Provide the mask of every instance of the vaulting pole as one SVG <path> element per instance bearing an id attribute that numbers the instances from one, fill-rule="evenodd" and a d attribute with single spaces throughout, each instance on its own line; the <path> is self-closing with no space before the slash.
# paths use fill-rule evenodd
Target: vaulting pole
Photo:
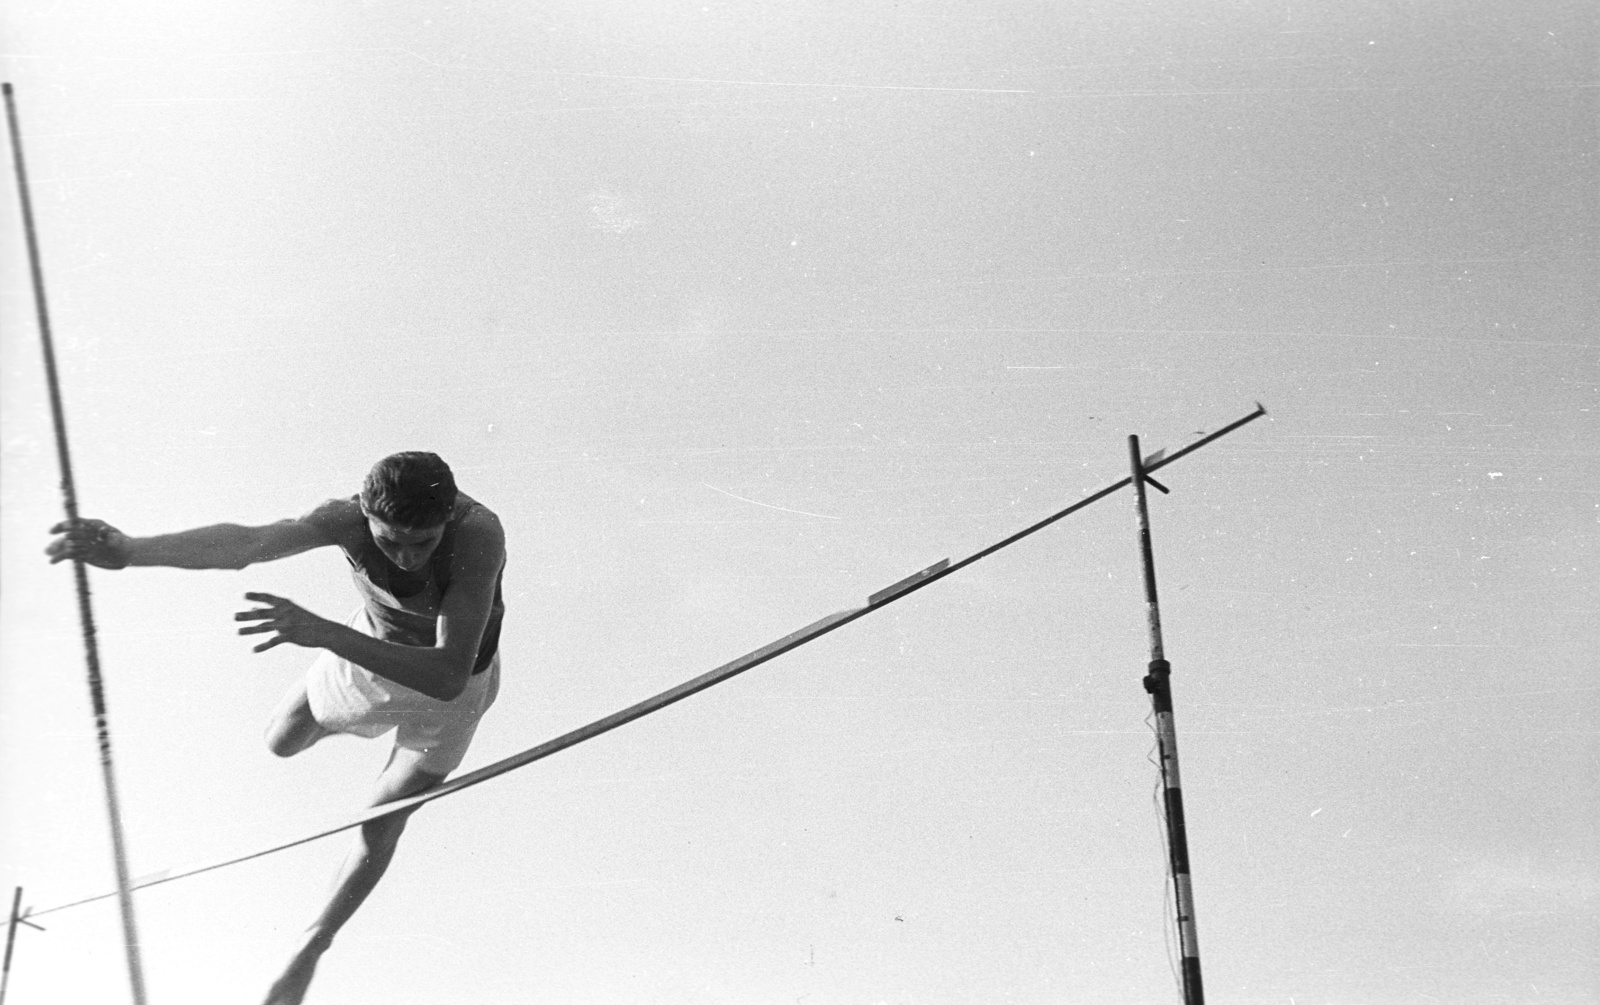
<path id="1" fill-rule="evenodd" d="M 121 917 L 131 989 L 135 1005 L 145 1005 L 146 1000 L 120 812 L 112 764 L 111 741 L 101 675 L 86 566 L 81 557 L 73 560 L 80 618 L 88 668 L 88 682 L 96 725 L 107 811 L 109 819 Z M 64 504 L 68 522 L 75 525 L 79 518 L 58 376 L 45 297 L 41 262 L 31 205 L 12 84 L 2 84 L 27 247 L 54 425 Z"/>
<path id="2" fill-rule="evenodd" d="M 1129 436 L 1131 479 L 1134 487 L 1146 601 L 1150 653 L 1149 672 L 1142 683 L 1151 697 L 1155 718 L 1163 788 L 1170 871 L 1173 880 L 1182 959 L 1181 970 L 1185 1005 L 1203 1005 L 1204 1000 L 1180 779 L 1178 755 L 1170 685 L 1170 666 L 1164 655 L 1145 483 L 1149 482 L 1164 492 L 1168 491 L 1148 476 L 1136 436 Z"/>

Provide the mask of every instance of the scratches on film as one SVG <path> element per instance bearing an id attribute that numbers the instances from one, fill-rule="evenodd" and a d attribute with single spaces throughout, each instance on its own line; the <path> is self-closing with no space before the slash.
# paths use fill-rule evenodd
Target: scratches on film
<path id="1" fill-rule="evenodd" d="M 551 75 L 562 76 L 667 83 L 703 84 L 731 86 L 751 86 L 856 90 L 874 90 L 985 94 L 1034 94 L 1033 90 L 942 86 L 792 81 L 776 81 L 610 74 L 593 72 L 550 70 Z"/>
<path id="2" fill-rule="evenodd" d="M 706 483 L 701 483 L 708 489 L 738 501 L 765 508 L 811 517 L 830 520 L 840 520 L 840 517 L 799 510 L 762 502 L 744 497 Z"/>
<path id="3" fill-rule="evenodd" d="M 545 69 L 534 71 L 497 66 L 481 66 L 441 62 L 407 48 L 393 47 L 361 51 L 400 53 L 439 68 L 477 71 L 506 72 L 520 75 L 541 74 L 550 76 L 658 83 L 759 87 L 830 89 L 839 90 L 871 90 L 1008 95 L 1023 95 L 1037 93 L 1029 89 L 991 88 L 899 84 L 752 80 L 746 79 L 683 77 L 659 75 L 618 74 L 589 71 Z"/>

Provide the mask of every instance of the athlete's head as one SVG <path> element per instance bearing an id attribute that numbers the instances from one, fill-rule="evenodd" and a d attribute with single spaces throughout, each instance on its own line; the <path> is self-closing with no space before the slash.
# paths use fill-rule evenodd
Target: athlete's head
<path id="1" fill-rule="evenodd" d="M 369 516 L 395 526 L 416 529 L 431 527 L 447 522 L 456 501 L 457 491 L 452 472 L 445 462 L 435 454 L 427 452 L 400 452 L 381 459 L 367 474 L 360 497 L 363 511 Z"/>
<path id="2" fill-rule="evenodd" d="M 412 570 L 424 564 L 437 546 L 456 501 L 457 491 L 450 468 L 437 455 L 425 452 L 401 452 L 377 462 L 366 477 L 360 497 L 361 507 L 375 542 L 390 560 L 403 569 Z"/>

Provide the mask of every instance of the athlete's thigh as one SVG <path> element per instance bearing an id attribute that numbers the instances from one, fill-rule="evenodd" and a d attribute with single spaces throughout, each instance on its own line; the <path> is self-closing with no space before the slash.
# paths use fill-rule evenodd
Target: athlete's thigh
<path id="1" fill-rule="evenodd" d="M 420 793 L 437 786 L 445 780 L 446 775 L 429 769 L 424 763 L 425 753 L 396 745 L 391 751 L 388 763 L 378 777 L 370 805 L 375 806 Z"/>

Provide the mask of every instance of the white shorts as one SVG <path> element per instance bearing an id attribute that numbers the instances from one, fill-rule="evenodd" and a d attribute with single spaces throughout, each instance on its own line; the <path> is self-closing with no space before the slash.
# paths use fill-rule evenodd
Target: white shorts
<path id="1" fill-rule="evenodd" d="M 395 728 L 395 746 L 423 754 L 415 766 L 442 776 L 454 770 L 462 762 L 483 713 L 495 702 L 499 690 L 500 662 L 498 651 L 486 669 L 470 677 L 466 689 L 450 702 L 436 699 L 376 675 L 328 650 L 322 650 L 306 673 L 306 689 L 309 706 L 318 723 L 327 730 L 372 738 Z M 363 606 L 347 620 L 346 625 L 369 636 L 376 636 Z"/>

